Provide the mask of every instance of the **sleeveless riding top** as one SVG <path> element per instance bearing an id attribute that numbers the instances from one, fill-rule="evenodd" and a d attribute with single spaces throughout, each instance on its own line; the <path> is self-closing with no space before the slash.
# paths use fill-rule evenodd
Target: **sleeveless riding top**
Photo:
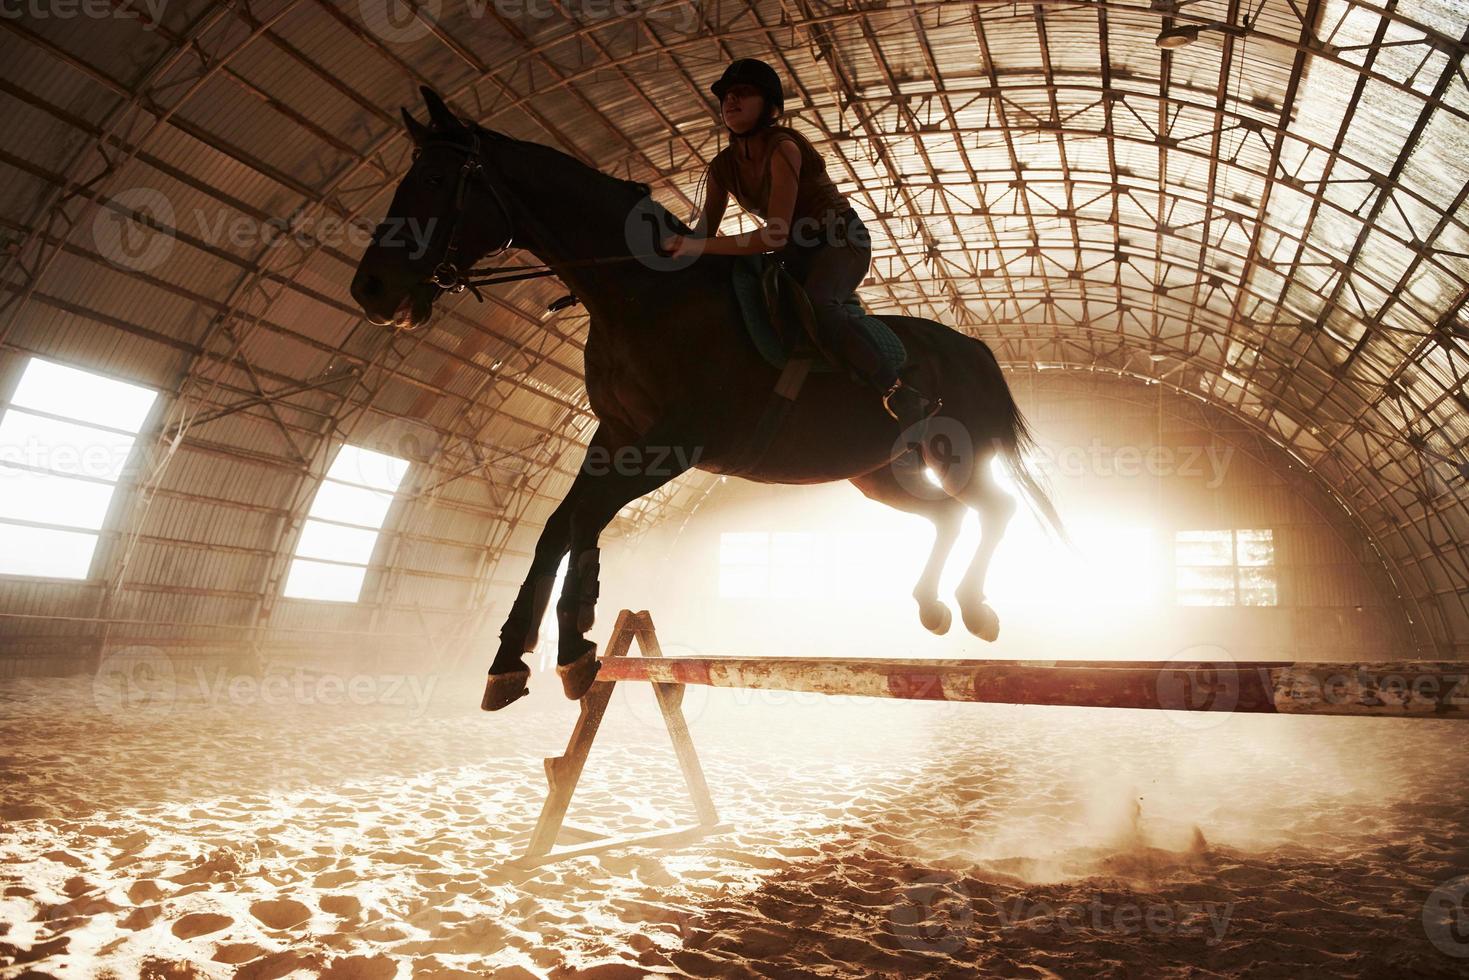
<path id="1" fill-rule="evenodd" d="M 802 135 L 787 127 L 771 126 L 772 135 L 759 171 L 760 176 L 753 186 L 747 186 L 741 179 L 736 157 L 737 145 L 732 144 L 719 152 L 711 162 L 711 171 L 722 187 L 729 192 L 742 207 L 762 218 L 766 218 L 771 188 L 770 162 L 778 143 L 788 140 L 794 142 L 801 156 L 801 166 L 792 220 L 807 218 L 823 219 L 848 209 L 848 201 L 828 176 L 826 162 L 812 144 Z"/>

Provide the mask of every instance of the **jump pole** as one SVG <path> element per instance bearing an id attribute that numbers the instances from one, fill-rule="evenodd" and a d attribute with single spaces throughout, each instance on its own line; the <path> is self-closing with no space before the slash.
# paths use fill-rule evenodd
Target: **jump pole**
<path id="1" fill-rule="evenodd" d="M 662 657 L 649 612 L 620 611 L 594 684 L 581 703 L 581 712 L 564 755 L 545 760 L 550 792 L 519 864 L 533 865 L 631 844 L 675 844 L 724 828 L 719 820 L 680 708 L 686 685 L 935 701 L 1304 715 L 1469 720 L 1469 662 L 1402 661 L 1363 663 L 1184 661 L 1024 661 L 831 658 Z M 683 830 L 616 839 L 564 826 L 566 811 L 617 682 L 652 683 L 699 822 Z M 563 838 L 580 847 L 556 852 Z M 635 640 L 644 656 L 626 656 Z"/>
<path id="2" fill-rule="evenodd" d="M 1469 662 L 1300 663 L 1282 662 L 1117 662 L 806 658 L 688 657 L 656 660 L 625 658 L 603 662 L 598 681 L 629 681 L 901 699 L 1013 704 L 1254 713 L 1469 719 Z"/>

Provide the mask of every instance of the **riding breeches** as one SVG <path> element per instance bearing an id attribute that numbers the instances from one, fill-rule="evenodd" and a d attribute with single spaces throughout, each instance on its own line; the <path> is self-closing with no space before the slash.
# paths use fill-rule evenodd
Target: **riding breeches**
<path id="1" fill-rule="evenodd" d="M 896 381 L 895 368 L 874 343 L 867 332 L 855 322 L 856 313 L 844 303 L 867 276 L 871 259 L 871 245 L 867 229 L 853 209 L 848 208 L 817 230 L 803 229 L 799 221 L 793 229 L 790 244 L 777 255 L 792 275 L 802 283 L 814 311 L 820 347 L 865 382 L 881 392 L 887 391 Z"/>

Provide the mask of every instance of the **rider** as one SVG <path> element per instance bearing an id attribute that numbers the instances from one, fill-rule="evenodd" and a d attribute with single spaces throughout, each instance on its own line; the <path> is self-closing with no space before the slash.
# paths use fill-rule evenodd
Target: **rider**
<path id="1" fill-rule="evenodd" d="M 868 274 L 872 249 L 866 227 L 829 177 L 824 159 L 807 139 L 793 129 L 774 123 L 783 114 L 784 90 L 775 69 L 763 61 L 747 58 L 734 61 L 710 88 L 721 103 L 723 119 L 730 133 L 730 143 L 711 160 L 702 215 L 691 236 L 672 236 L 663 242 L 663 249 L 675 256 L 694 254 L 746 255 L 773 252 L 805 289 L 816 317 L 819 343 L 882 395 L 885 409 L 906 428 L 927 416 L 930 407 L 926 399 L 904 382 L 843 304 Z M 744 209 L 766 220 L 763 229 L 745 235 L 709 237 L 718 229 L 731 193 Z"/>

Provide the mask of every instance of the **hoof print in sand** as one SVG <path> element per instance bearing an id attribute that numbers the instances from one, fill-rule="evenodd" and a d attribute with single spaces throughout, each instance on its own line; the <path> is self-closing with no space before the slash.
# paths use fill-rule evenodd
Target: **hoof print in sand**
<path id="1" fill-rule="evenodd" d="M 140 966 L 138 975 L 141 980 L 202 980 L 209 976 L 187 961 L 180 961 L 151 957 L 147 957 Z"/>
<path id="2" fill-rule="evenodd" d="M 144 903 L 163 897 L 164 891 L 156 881 L 151 879 L 136 880 L 130 887 L 127 893 L 130 900 L 135 903 Z"/>
<path id="3" fill-rule="evenodd" d="M 179 918 L 173 925 L 171 931 L 177 938 L 188 939 L 216 932 L 233 924 L 235 920 L 230 916 L 218 913 L 200 912 L 187 914 Z"/>
<path id="4" fill-rule="evenodd" d="M 135 908 L 129 915 L 118 922 L 119 927 L 135 931 L 146 929 L 161 916 L 163 909 L 162 905 L 152 905 Z"/>
<path id="5" fill-rule="evenodd" d="M 252 943 L 231 943 L 221 945 L 217 948 L 212 961 L 234 965 L 245 963 L 265 955 L 269 950 Z"/>
<path id="6" fill-rule="evenodd" d="M 310 909 L 302 903 L 287 899 L 257 901 L 250 906 L 251 914 L 268 928 L 275 930 L 286 930 L 302 925 L 310 919 L 311 913 Z"/>
<path id="7" fill-rule="evenodd" d="M 328 895 L 322 897 L 319 904 L 323 911 L 345 918 L 354 918 L 360 915 L 362 906 L 359 899 L 351 895 Z"/>
<path id="8" fill-rule="evenodd" d="M 319 975 L 320 980 L 390 980 L 397 975 L 397 964 L 391 957 L 380 955 L 373 956 L 361 955 L 334 958 Z"/>

